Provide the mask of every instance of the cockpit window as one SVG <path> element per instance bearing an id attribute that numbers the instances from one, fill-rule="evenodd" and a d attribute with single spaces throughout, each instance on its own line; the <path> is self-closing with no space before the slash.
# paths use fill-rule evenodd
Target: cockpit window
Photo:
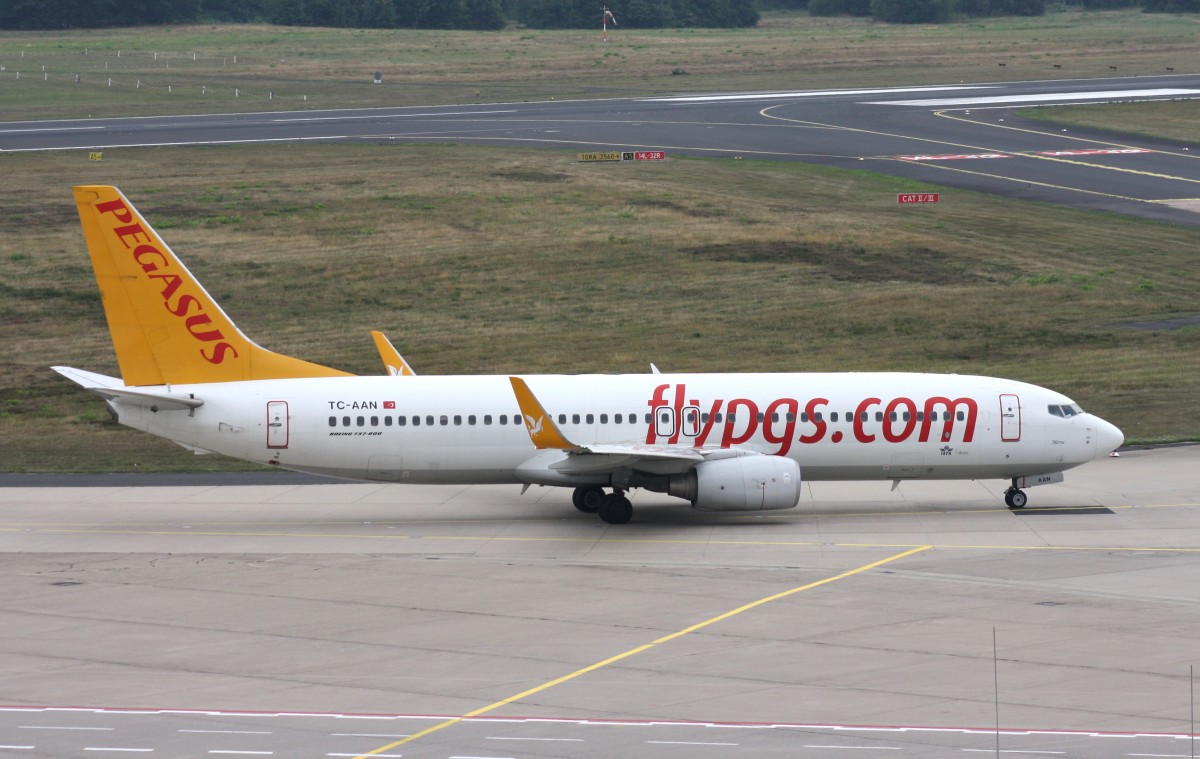
<path id="1" fill-rule="evenodd" d="M 1048 406 L 1048 410 L 1051 415 L 1066 418 L 1072 417 L 1083 413 L 1082 409 L 1076 404 L 1063 404 L 1061 405 L 1053 404 Z"/>

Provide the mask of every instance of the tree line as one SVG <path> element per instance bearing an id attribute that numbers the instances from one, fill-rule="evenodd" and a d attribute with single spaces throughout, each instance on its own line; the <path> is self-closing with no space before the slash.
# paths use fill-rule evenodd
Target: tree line
<path id="1" fill-rule="evenodd" d="M 204 22 L 263 22 L 281 25 L 339 27 L 492 30 L 503 28 L 510 20 L 532 28 L 592 28 L 600 26 L 604 0 L 86 0 L 0 0 L 0 29 L 43 29 L 90 28 Z M 620 25 L 638 28 L 690 27 L 754 27 L 760 18 L 752 0 L 620 0 L 612 9 Z"/>
<path id="2" fill-rule="evenodd" d="M 594 28 L 600 24 L 604 0 L 86 0 L 0 0 L 0 29 L 42 29 L 89 28 L 205 22 L 264 22 L 281 25 L 338 27 L 494 30 L 514 21 L 530 28 Z M 1048 0 L 757 0 L 772 7 L 803 8 L 818 16 L 853 15 L 895 23 L 939 23 L 963 16 L 1044 15 Z M 612 0 L 610 7 L 622 26 L 643 28 L 706 27 L 715 28 L 754 27 L 760 16 L 756 0 Z M 1200 12 L 1200 0 L 1069 0 L 1086 8 L 1140 7 L 1147 12 Z"/>
<path id="3" fill-rule="evenodd" d="M 1045 14 L 1049 0 L 798 0 L 806 5 L 810 14 L 820 16 L 846 15 L 868 17 L 891 23 L 941 23 L 960 16 L 975 17 L 998 16 L 1039 16 Z M 1072 4 L 1091 9 L 1131 8 L 1140 7 L 1147 12 L 1200 12 L 1200 0 L 1072 0 Z"/>

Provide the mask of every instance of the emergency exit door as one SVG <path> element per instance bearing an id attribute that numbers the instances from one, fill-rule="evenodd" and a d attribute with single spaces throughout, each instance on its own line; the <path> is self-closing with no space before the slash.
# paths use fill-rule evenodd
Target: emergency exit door
<path id="1" fill-rule="evenodd" d="M 1021 437 L 1021 410 L 1018 396 L 1009 394 L 1002 394 L 1000 398 L 1001 412 L 1001 440 L 1008 442 L 1018 442 Z"/>
<path id="2" fill-rule="evenodd" d="M 289 436 L 288 405 L 286 401 L 268 401 L 267 406 L 267 449 L 284 449 L 288 447 Z"/>

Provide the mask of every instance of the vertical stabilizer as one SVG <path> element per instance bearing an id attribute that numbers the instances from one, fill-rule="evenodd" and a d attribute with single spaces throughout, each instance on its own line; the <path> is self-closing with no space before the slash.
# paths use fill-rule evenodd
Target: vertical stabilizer
<path id="1" fill-rule="evenodd" d="M 73 190 L 124 383 L 135 386 L 309 377 L 348 376 L 345 372 L 268 351 L 254 343 L 242 333 L 117 188 L 109 186 L 79 186 Z"/>

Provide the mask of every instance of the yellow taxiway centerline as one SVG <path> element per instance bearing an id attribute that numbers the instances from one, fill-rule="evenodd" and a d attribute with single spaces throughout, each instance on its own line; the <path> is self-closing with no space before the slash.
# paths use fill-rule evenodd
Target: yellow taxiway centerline
<path id="1" fill-rule="evenodd" d="M 878 567 L 932 548 L 926 545 L 913 548 L 842 573 L 762 598 L 618 654 L 465 714 L 459 717 L 451 718 L 399 740 L 359 755 L 354 759 L 366 759 L 457 724 L 467 719 L 479 716 L 577 678 L 648 650 L 656 646 L 682 637 L 762 605 L 863 573 Z"/>

